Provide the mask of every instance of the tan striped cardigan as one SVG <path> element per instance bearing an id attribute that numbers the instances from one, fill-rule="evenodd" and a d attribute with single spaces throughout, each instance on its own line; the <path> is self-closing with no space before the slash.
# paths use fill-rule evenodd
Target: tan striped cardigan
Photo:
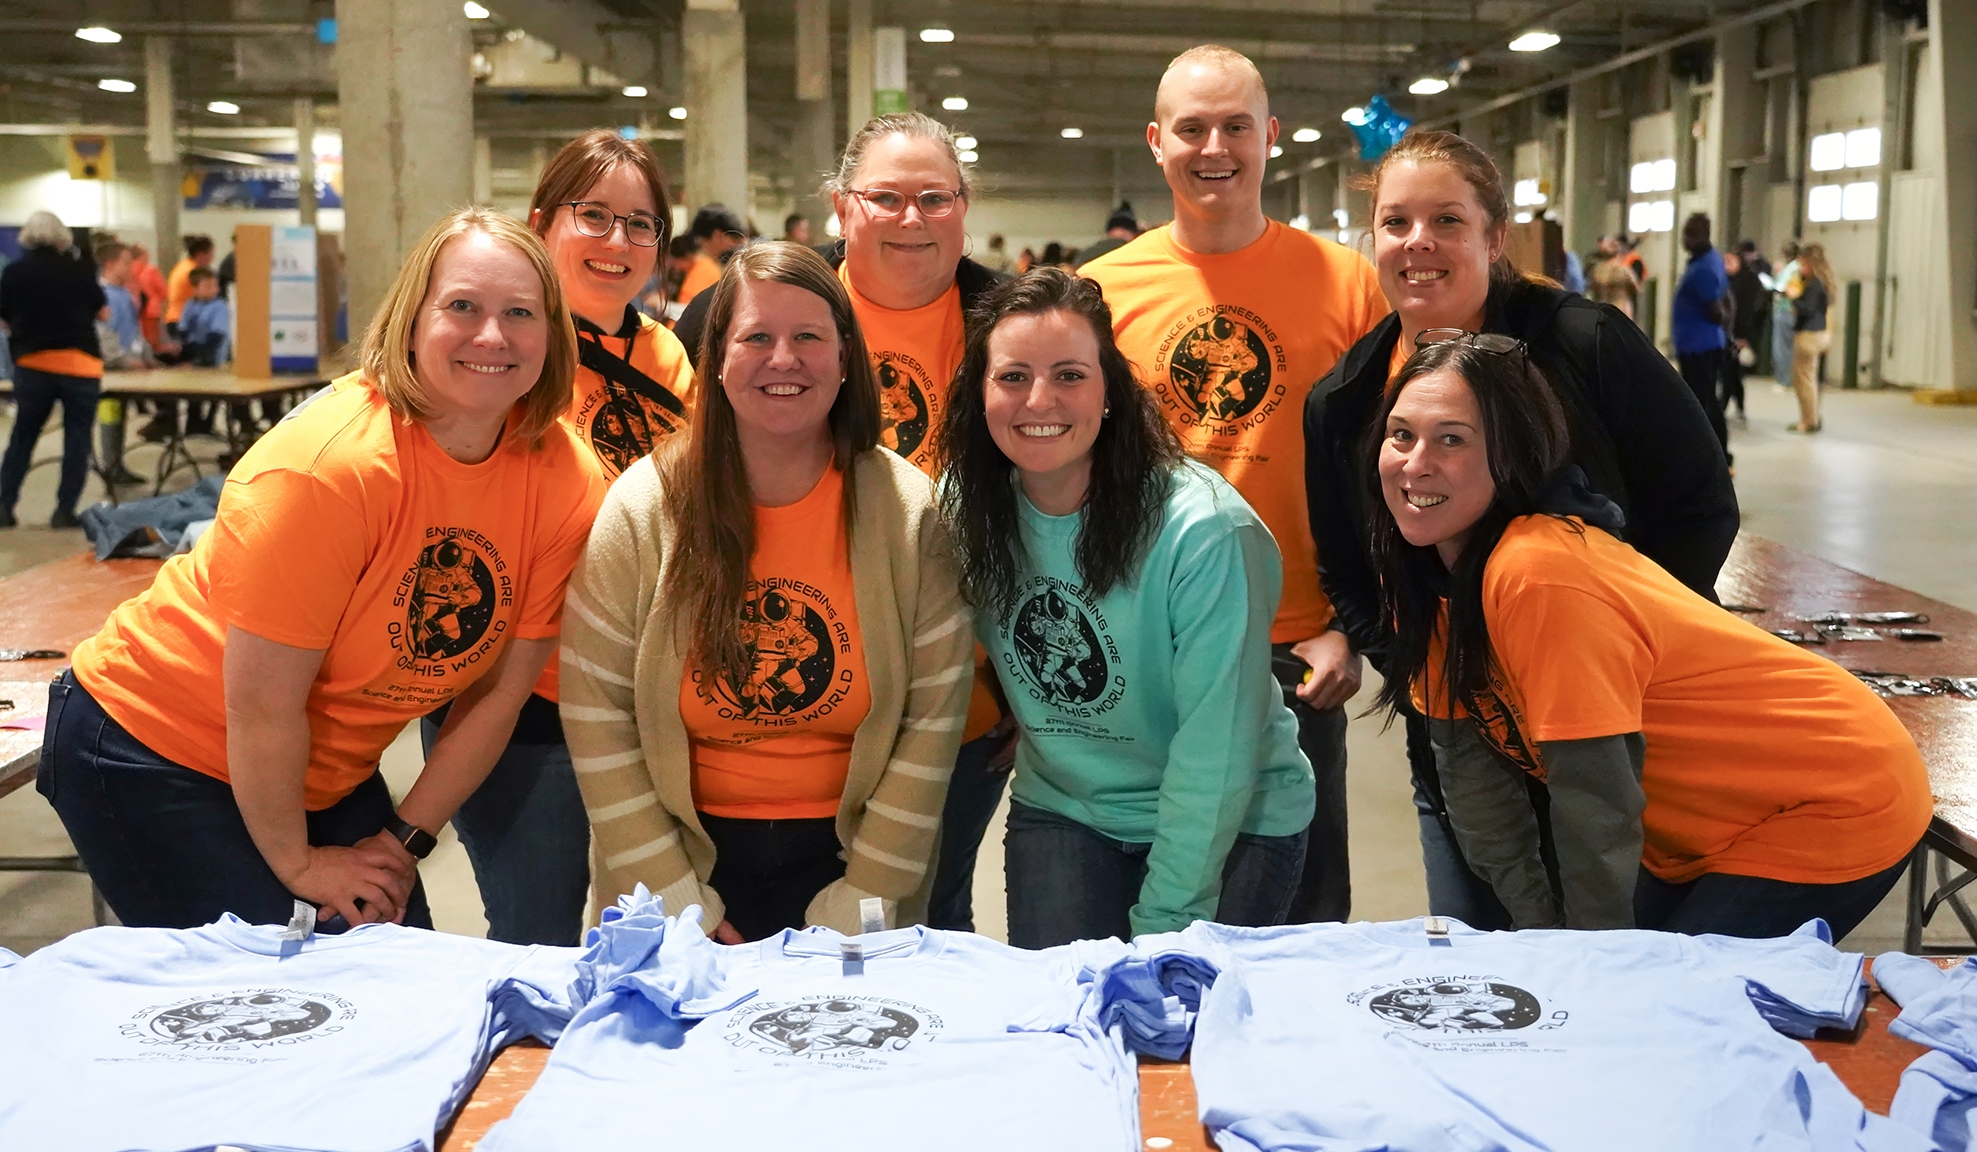
<path id="1" fill-rule="evenodd" d="M 819 893 L 807 910 L 807 921 L 856 934 L 861 897 L 883 897 L 889 926 L 923 918 L 941 812 L 970 697 L 973 637 L 970 615 L 959 594 L 952 555 L 927 477 L 891 451 L 875 448 L 852 464 L 854 511 L 848 540 L 854 592 L 871 694 L 871 710 L 856 731 L 836 828 L 848 862 L 845 877 Z M 724 918 L 724 904 L 708 883 L 717 854 L 694 808 L 689 742 L 677 705 L 686 656 L 673 626 L 677 614 L 657 596 L 676 557 L 659 474 L 649 457 L 625 472 L 610 489 L 568 590 L 561 648 L 561 716 L 593 831 L 593 857 L 599 895 L 606 904 L 639 882 L 663 896 L 669 913 L 700 903 L 709 932 Z"/>

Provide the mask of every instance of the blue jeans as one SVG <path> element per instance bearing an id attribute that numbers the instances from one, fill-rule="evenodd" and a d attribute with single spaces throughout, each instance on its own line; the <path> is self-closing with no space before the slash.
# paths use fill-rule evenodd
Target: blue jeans
<path id="1" fill-rule="evenodd" d="M 91 455 L 91 435 L 101 388 L 100 378 L 68 376 L 15 365 L 13 381 L 17 417 L 4 456 L 0 461 L 0 510 L 13 511 L 26 475 L 32 465 L 33 450 L 57 401 L 63 406 L 64 445 L 55 510 L 73 513 L 87 479 Z"/>
<path id="2" fill-rule="evenodd" d="M 1908 863 L 1906 859 L 1888 869 L 1858 880 L 1835 884 L 1796 883 L 1757 877 L 1711 873 L 1681 885 L 1658 879 L 1644 869 L 1639 874 L 1634 900 L 1636 927 L 1693 935 L 1714 934 L 1746 938 L 1768 938 L 1788 935 L 1813 917 L 1826 920 L 1836 942 L 1847 936 L 1881 901 L 1900 879 Z"/>
<path id="3" fill-rule="evenodd" d="M 452 822 L 473 867 L 489 926 L 487 938 L 510 943 L 574 946 L 580 943 L 590 880 L 589 864 L 590 828 L 566 742 L 526 743 L 511 740 L 483 783 L 457 810 Z M 430 716 L 421 721 L 422 746 L 429 756 L 442 724 Z M 555 706 L 532 696 L 529 707 Z"/>
<path id="4" fill-rule="evenodd" d="M 231 912 L 253 924 L 286 924 L 295 899 L 269 867 L 246 829 L 230 784 L 162 758 L 122 728 L 66 670 L 52 685 L 36 788 L 54 807 L 96 886 L 125 926 L 193 928 Z M 314 846 L 349 846 L 380 831 L 395 807 L 381 775 L 374 773 L 347 796 L 327 809 L 307 813 L 308 840 Z M 431 917 L 421 881 L 413 886 L 403 923 L 430 929 Z"/>
<path id="5" fill-rule="evenodd" d="M 1282 689 L 1284 700 L 1298 722 L 1298 745 L 1313 769 L 1317 803 L 1309 826 L 1305 858 L 1288 919 L 1289 923 L 1344 922 L 1350 918 L 1351 898 L 1347 781 L 1346 714 L 1344 704 L 1320 711 L 1299 699 L 1296 692 L 1310 666 L 1293 653 L 1291 644 L 1272 645 L 1272 670 Z"/>
<path id="6" fill-rule="evenodd" d="M 1010 775 L 1008 770 L 990 771 L 989 761 L 1010 738 L 986 735 L 964 744 L 959 750 L 942 813 L 936 873 L 930 892 L 927 922 L 932 928 L 973 932 L 972 889 L 979 846 L 998 806 Z"/>
<path id="7" fill-rule="evenodd" d="M 1005 840 L 1009 943 L 1020 948 L 1046 948 L 1082 939 L 1131 938 L 1129 911 L 1138 902 L 1152 844 L 1117 840 L 1069 818 L 1012 801 Z M 1289 836 L 1268 837 L 1239 834 L 1226 860 L 1215 922 L 1233 925 L 1268 926 L 1286 922 L 1303 865 L 1306 831 Z"/>

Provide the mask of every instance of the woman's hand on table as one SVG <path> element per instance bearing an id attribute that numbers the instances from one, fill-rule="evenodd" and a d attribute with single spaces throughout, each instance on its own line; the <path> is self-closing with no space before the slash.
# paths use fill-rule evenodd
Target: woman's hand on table
<path id="1" fill-rule="evenodd" d="M 339 915 L 352 925 L 374 922 L 401 922 L 416 875 L 414 858 L 393 838 L 381 832 L 350 847 L 311 847 L 303 871 L 283 880 L 287 888 L 297 896 Z"/>
<path id="2" fill-rule="evenodd" d="M 746 942 L 744 938 L 733 926 L 728 920 L 724 919 L 715 928 L 712 934 L 715 942 L 727 945 L 738 945 Z"/>

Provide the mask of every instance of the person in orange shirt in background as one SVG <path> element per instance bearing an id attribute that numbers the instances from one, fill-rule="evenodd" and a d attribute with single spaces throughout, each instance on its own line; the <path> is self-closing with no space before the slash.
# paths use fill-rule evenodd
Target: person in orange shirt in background
<path id="1" fill-rule="evenodd" d="M 676 299 L 681 305 L 689 304 L 713 287 L 731 253 L 747 242 L 746 225 L 734 212 L 719 203 L 703 206 L 695 215 L 688 234 L 698 243 L 698 250 L 682 279 Z"/>
<path id="2" fill-rule="evenodd" d="M 185 306 L 193 297 L 191 274 L 194 268 L 206 268 L 212 265 L 214 254 L 214 242 L 204 234 L 184 237 L 184 244 L 187 255 L 176 263 L 167 280 L 166 297 L 163 319 L 167 334 L 174 343 L 178 339 L 177 324 Z"/>
<path id="3" fill-rule="evenodd" d="M 125 925 L 194 928 L 231 912 L 255 924 L 288 922 L 298 899 L 316 906 L 319 930 L 382 920 L 431 927 L 415 864 L 435 845 L 435 833 L 486 778 L 557 641 L 565 587 L 605 491 L 594 461 L 559 419 L 569 403 L 578 350 L 550 256 L 534 233 L 499 212 L 468 208 L 441 219 L 410 254 L 365 336 L 361 369 L 304 404 L 254 445 L 229 474 L 215 523 L 190 554 L 167 561 L 149 590 L 119 606 L 52 687 L 38 789 L 58 813 L 92 878 Z M 417 781 L 395 809 L 377 761 L 405 724 L 451 700 L 454 706 Z"/>
<path id="4" fill-rule="evenodd" d="M 148 249 L 142 244 L 132 244 L 131 249 L 133 256 L 128 280 L 138 297 L 141 326 L 146 342 L 155 351 L 167 346 L 161 324 L 167 287 L 164 275 L 152 261 Z"/>
<path id="5" fill-rule="evenodd" d="M 1389 387 L 1362 474 L 1376 473 L 1383 506 L 1372 514 L 1372 547 L 1395 631 L 1381 701 L 1398 714 L 1407 702 L 1426 713 L 1450 820 L 1466 861 L 1488 880 L 1517 928 L 1639 928 L 1748 937 L 1781 937 L 1818 916 L 1840 940 L 1892 889 L 1932 817 L 1930 784 L 1918 748 L 1888 706 L 1849 672 L 1720 609 L 1616 537 L 1625 517 L 1572 463 L 1567 414 L 1520 339 L 1467 332 L 1414 352 Z M 1548 812 L 1537 812 L 1528 779 L 1543 781 Z M 1556 867 L 1540 857 L 1541 827 L 1549 827 Z"/>
<path id="6" fill-rule="evenodd" d="M 1174 194 L 1175 219 L 1079 269 L 1103 286 L 1121 349 L 1144 377 L 1190 454 L 1220 471 L 1254 508 L 1280 544 L 1284 567 L 1283 594 L 1272 632 L 1274 670 L 1299 724 L 1299 744 L 1316 775 L 1318 798 L 1292 922 L 1345 920 L 1351 910 L 1345 776 L 1345 703 L 1358 691 L 1362 670 L 1321 590 L 1305 502 L 1301 409 L 1312 384 L 1389 311 L 1372 267 L 1339 245 L 1266 218 L 1260 201 L 1265 165 L 1278 131 L 1261 75 L 1246 56 L 1209 44 L 1176 57 L 1161 81 L 1146 139 Z"/>
<path id="7" fill-rule="evenodd" d="M 923 113 L 897 113 L 874 118 L 852 136 L 827 183 L 843 237 L 823 252 L 850 297 L 881 393 L 881 444 L 934 477 L 940 467 L 934 447 L 947 390 L 963 356 L 964 317 L 1002 277 L 964 255 L 971 177 L 951 129 Z M 1015 723 L 997 697 L 996 678 L 978 649 L 974 688 L 964 738 L 942 819 L 939 860 L 926 919 L 935 928 L 973 931 L 972 880 L 978 847 L 996 811 L 1013 762 Z M 682 315 L 677 331 L 695 356 L 711 297 L 704 296 Z"/>
<path id="8" fill-rule="evenodd" d="M 533 196 L 527 221 L 549 250 L 575 325 L 578 354 L 572 401 L 560 420 L 590 452 L 607 482 L 687 427 L 694 378 L 684 350 L 669 329 L 638 313 L 632 303 L 657 266 L 671 212 L 664 180 L 649 150 L 611 130 L 586 131 L 562 147 L 545 167 Z M 452 822 L 472 863 L 489 925 L 488 938 L 517 944 L 577 945 L 589 890 L 589 824 L 558 713 L 558 662 L 549 662 L 486 782 L 457 810 Z M 448 710 L 443 707 L 421 722 L 422 741 L 429 756 L 442 733 Z"/>

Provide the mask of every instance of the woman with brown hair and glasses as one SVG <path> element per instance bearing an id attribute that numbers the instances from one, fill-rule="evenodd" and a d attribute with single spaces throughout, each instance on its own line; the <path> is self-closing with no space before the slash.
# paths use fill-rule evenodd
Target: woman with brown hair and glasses
<path id="1" fill-rule="evenodd" d="M 675 335 L 634 308 L 634 300 L 655 271 L 670 223 L 670 204 L 658 165 L 646 147 L 599 128 L 582 134 L 561 148 L 545 167 L 531 203 L 527 222 L 549 251 L 575 327 L 577 358 L 571 400 L 560 419 L 595 460 L 607 483 L 687 427 L 693 396 L 693 371 Z M 503 752 L 482 787 L 457 810 L 452 823 L 472 864 L 492 939 L 523 944 L 577 945 L 589 888 L 589 828 L 558 713 L 558 664 L 552 657 L 526 703 Z M 443 708 L 421 723 L 423 745 L 430 755 L 447 716 Z"/>
<path id="2" fill-rule="evenodd" d="M 935 441 L 947 389 L 963 355 L 964 317 L 1002 277 L 965 256 L 967 215 L 972 191 L 969 167 L 951 129 L 923 113 L 894 113 L 874 118 L 852 136 L 827 183 L 843 238 L 824 253 L 852 302 L 880 394 L 881 443 L 933 476 L 938 470 Z M 963 747 L 957 760 L 940 836 L 941 852 L 928 920 L 936 928 L 973 930 L 972 879 L 978 846 L 1000 801 L 1009 770 L 1013 723 L 993 693 L 994 675 L 978 661 Z M 695 356 L 710 297 L 704 293 L 683 315 L 676 330 Z"/>
<path id="3" fill-rule="evenodd" d="M 1351 348 L 1314 388 L 1305 408 L 1307 501 L 1323 587 L 1352 646 L 1381 667 L 1392 634 L 1365 542 L 1372 513 L 1358 468 L 1359 446 L 1378 415 L 1390 379 L 1415 350 L 1418 335 L 1430 329 L 1501 333 L 1521 338 L 1553 387 L 1572 429 L 1572 460 L 1625 512 L 1627 542 L 1697 593 L 1713 599 L 1715 579 L 1738 530 L 1737 504 L 1723 450 L 1694 394 L 1638 327 L 1610 305 L 1596 304 L 1517 270 L 1505 254 L 1510 209 L 1500 173 L 1486 152 L 1460 135 L 1433 131 L 1410 133 L 1385 155 L 1366 182 L 1372 202 L 1375 271 L 1394 312 Z M 1449 836 L 1424 724 L 1409 714 L 1406 727 L 1432 911 L 1487 929 L 1506 922 L 1490 891 L 1469 872 Z"/>
<path id="4" fill-rule="evenodd" d="M 565 587 L 605 488 L 593 461 L 562 423 L 578 353 L 550 256 L 534 233 L 504 214 L 468 208 L 440 220 L 409 255 L 365 335 L 360 369 L 299 407 L 250 449 L 228 475 L 214 527 L 73 652 L 73 668 L 53 684 L 38 788 L 56 810 L 95 882 L 125 925 L 194 928 L 230 911 L 255 924 L 287 922 L 297 898 L 318 906 L 322 921 L 430 923 L 416 868 L 442 826 L 486 778 L 557 642 Z M 415 784 L 396 806 L 378 769 L 380 755 L 409 721 L 453 702 Z"/>
<path id="5" fill-rule="evenodd" d="M 971 632 L 929 479 L 879 444 L 879 396 L 849 296 L 820 255 L 798 245 L 774 241 L 739 251 L 712 292 L 701 356 L 701 396 L 689 433 L 623 474 L 600 513 L 568 600 L 572 623 L 563 653 L 562 716 L 592 824 L 603 892 L 625 892 L 642 882 L 675 911 L 700 904 L 717 939 L 730 944 L 812 924 L 859 932 L 861 899 L 883 899 L 888 926 L 924 916 L 935 834 L 968 703 Z"/>
<path id="6" fill-rule="evenodd" d="M 1455 838 L 1469 864 L 1485 877 L 1516 928 L 1634 928 L 1753 937 L 1785 936 L 1816 917 L 1842 938 L 1891 890 L 1932 815 L 1928 775 L 1913 741 L 1885 703 L 1843 668 L 1775 637 L 1708 601 L 1614 535 L 1625 524 L 1617 504 L 1589 488 L 1573 456 L 1569 414 L 1523 342 L 1500 334 L 1458 334 L 1412 354 L 1384 394 L 1358 465 L 1369 500 L 1372 551 L 1392 624 L 1381 703 L 1427 716 L 1437 771 Z"/>

